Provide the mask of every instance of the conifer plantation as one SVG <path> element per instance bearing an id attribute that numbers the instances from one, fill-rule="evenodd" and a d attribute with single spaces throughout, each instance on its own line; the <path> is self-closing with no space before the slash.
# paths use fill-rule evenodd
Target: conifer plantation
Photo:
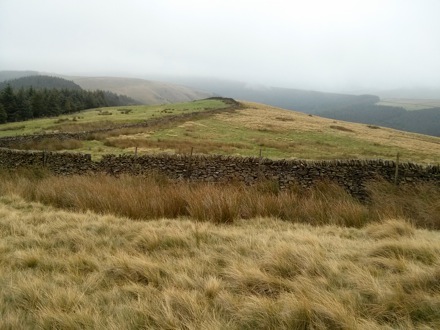
<path id="1" fill-rule="evenodd" d="M 93 91 L 86 91 L 74 83 L 65 79 L 46 76 L 30 76 L 6 82 L 0 83 L 0 123 L 23 121 L 36 118 L 49 117 L 73 113 L 83 110 L 100 107 L 130 105 L 139 103 L 131 98 L 106 91 L 99 90 Z"/>

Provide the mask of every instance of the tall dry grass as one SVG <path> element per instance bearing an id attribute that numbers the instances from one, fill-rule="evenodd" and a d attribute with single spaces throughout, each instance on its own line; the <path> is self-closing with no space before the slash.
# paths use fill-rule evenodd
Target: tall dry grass
<path id="1" fill-rule="evenodd" d="M 199 220 L 217 223 L 231 223 L 240 218 L 275 217 L 288 221 L 308 223 L 316 225 L 332 224 L 359 227 L 376 219 L 368 218 L 368 208 L 351 197 L 338 186 L 328 183 L 319 185 L 308 191 L 293 189 L 286 191 L 279 191 L 270 183 L 263 183 L 251 187 L 240 184 L 227 184 L 172 182 L 161 176 L 138 177 L 124 176 L 118 178 L 101 174 L 90 176 L 82 176 L 60 177 L 50 176 L 34 179 L 29 176 L 15 176 L 5 179 L 4 192 L 17 194 L 30 201 L 35 201 L 61 208 L 80 211 L 91 210 L 98 213 L 124 216 L 134 219 L 148 219 L 189 217 Z M 331 193 L 325 193 L 324 189 Z"/>
<path id="2" fill-rule="evenodd" d="M 17 196 L 1 195 L 0 201 L 0 329 L 318 329 L 440 329 L 440 238 L 437 232 L 416 229 L 412 224 L 397 219 L 373 223 L 359 229 L 334 226 L 313 226 L 266 218 L 243 219 L 222 227 L 209 222 L 195 222 L 191 219 L 136 221 L 109 215 L 101 216 L 93 212 L 71 213 L 38 203 L 30 203 Z"/>
<path id="3" fill-rule="evenodd" d="M 329 182 L 321 182 L 309 189 L 304 189 L 294 186 L 287 190 L 280 191 L 276 182 L 262 182 L 252 187 L 237 183 L 204 183 L 174 182 L 161 175 L 152 175 L 145 177 L 122 176 L 118 178 L 102 174 L 83 176 L 58 177 L 40 172 L 35 174 L 29 171 L 16 174 L 1 173 L 3 184 L 0 192 L 17 194 L 30 201 L 37 201 L 44 204 L 76 211 L 92 211 L 103 214 L 113 214 L 139 220 L 146 219 L 189 217 L 199 220 L 217 223 L 231 223 L 239 219 L 246 219 L 258 217 L 274 217 L 287 221 L 317 225 L 334 225 L 350 227 L 361 227 L 367 224 L 385 219 L 405 219 L 418 227 L 440 229 L 440 190 L 438 186 L 426 184 L 397 187 L 385 182 L 376 182 L 369 185 L 371 204 L 365 204 L 355 199 L 339 186 Z"/>
<path id="4" fill-rule="evenodd" d="M 384 182 L 374 182 L 369 184 L 369 189 L 374 207 L 375 212 L 383 218 L 398 217 L 403 217 L 411 221 L 417 226 L 427 228 L 440 229 L 440 185 L 432 183 L 422 183 L 396 186 L 392 184 Z"/>

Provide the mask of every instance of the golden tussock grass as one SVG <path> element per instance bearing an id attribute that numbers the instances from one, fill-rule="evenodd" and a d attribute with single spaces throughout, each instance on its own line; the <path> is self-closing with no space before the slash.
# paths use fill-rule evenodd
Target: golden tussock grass
<path id="1" fill-rule="evenodd" d="M 195 221 L 190 218 L 132 221 L 128 218 L 97 214 L 90 211 L 74 213 L 27 201 L 3 191 L 0 200 L 0 328 L 9 329 L 226 329 L 438 329 L 440 325 L 440 237 L 437 232 L 417 229 L 410 223 L 395 219 L 372 223 L 362 228 L 347 228 L 336 226 L 313 226 L 268 218 L 239 219 L 227 225 Z"/>
<path id="2" fill-rule="evenodd" d="M 118 178 L 104 174 L 60 177 L 38 172 L 27 171 L 7 172 L 0 173 L 3 182 L 0 193 L 16 194 L 28 200 L 74 211 L 92 211 L 103 214 L 112 214 L 138 220 L 147 219 L 190 217 L 202 221 L 210 221 L 216 223 L 231 223 L 239 219 L 246 219 L 258 217 L 274 217 L 286 221 L 319 225 L 333 225 L 349 227 L 362 227 L 370 223 L 388 219 L 403 219 L 420 228 L 440 229 L 440 190 L 438 186 L 431 184 L 410 185 L 397 187 L 387 182 L 373 182 L 368 185 L 371 203 L 363 203 L 349 195 L 343 188 L 333 183 L 324 181 L 316 183 L 311 189 L 300 189 L 297 185 L 281 192 L 276 182 L 264 181 L 252 186 L 236 183 L 202 183 L 181 181 L 174 182 L 159 174 L 154 174 L 144 177 L 136 177 L 125 175 Z M 374 232 L 377 237 L 383 235 L 398 235 L 405 232 L 405 225 L 398 221 L 400 227 L 388 223 L 387 233 Z"/>
<path id="3" fill-rule="evenodd" d="M 172 138 L 148 140 L 142 137 L 123 137 L 121 138 L 113 138 L 107 139 L 103 142 L 104 146 L 114 147 L 124 149 L 137 147 L 140 148 L 167 150 L 173 150 L 177 153 L 189 153 L 192 147 L 200 154 L 207 154 L 215 152 L 232 153 L 239 149 L 246 148 L 246 144 L 234 142 L 227 143 L 205 140 L 195 141 L 183 138 Z"/>
<path id="4" fill-rule="evenodd" d="M 290 111 L 257 103 L 243 102 L 244 108 L 237 111 L 232 115 L 217 114 L 216 117 L 227 123 L 254 130 L 270 128 L 271 132 L 286 132 L 290 131 L 306 133 L 317 133 L 321 134 L 328 133 L 335 136 L 339 136 L 374 144 L 378 146 L 386 146 L 390 149 L 395 149 L 403 153 L 404 158 L 409 161 L 417 156 L 418 162 L 431 163 L 437 163 L 439 158 L 439 139 L 435 137 L 401 131 L 383 127 L 373 130 L 367 125 L 333 120 L 316 116 L 310 116 L 306 114 L 298 112 Z"/>

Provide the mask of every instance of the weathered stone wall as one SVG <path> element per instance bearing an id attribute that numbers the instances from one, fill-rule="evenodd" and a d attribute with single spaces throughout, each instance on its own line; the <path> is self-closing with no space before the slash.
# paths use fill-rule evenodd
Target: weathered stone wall
<path id="1" fill-rule="evenodd" d="M 44 167 L 58 174 L 81 174 L 94 169 L 95 163 L 91 161 L 91 156 L 86 154 L 74 153 L 61 153 L 37 151 L 23 151 L 0 148 L 0 168 L 13 169 L 25 167 Z"/>
<path id="2" fill-rule="evenodd" d="M 4 149 L 0 149 L 0 168 L 37 167 L 46 167 L 55 173 L 64 175 L 73 174 L 81 174 L 89 172 L 102 172 L 114 175 L 118 175 L 123 173 L 136 175 L 148 173 L 153 171 L 161 173 L 173 179 L 186 179 L 194 181 L 209 181 L 213 182 L 238 181 L 250 184 L 266 179 L 279 182 L 280 187 L 284 188 L 294 183 L 299 184 L 304 187 L 308 187 L 318 180 L 326 179 L 334 181 L 343 186 L 354 195 L 361 197 L 365 195 L 365 182 L 380 177 L 390 181 L 394 180 L 396 165 L 393 161 L 371 160 L 318 161 L 314 162 L 297 160 L 276 160 L 253 158 L 218 156 L 162 155 L 133 156 L 129 155 L 108 155 L 103 157 L 101 161 L 93 162 L 90 155 L 74 153 L 32 152 Z M 440 166 L 425 166 L 409 163 L 401 163 L 399 167 L 398 183 L 417 182 L 431 182 L 440 183 Z"/>

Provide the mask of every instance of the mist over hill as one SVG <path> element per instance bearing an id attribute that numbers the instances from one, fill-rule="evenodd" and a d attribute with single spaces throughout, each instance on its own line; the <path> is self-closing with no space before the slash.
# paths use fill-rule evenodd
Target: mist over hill
<path id="1" fill-rule="evenodd" d="M 299 111 L 311 114 L 318 114 L 327 111 L 360 104 L 373 104 L 380 101 L 380 98 L 374 95 L 355 95 L 331 93 L 287 88 L 273 87 L 260 84 L 251 84 L 243 82 L 210 78 L 163 77 L 163 79 L 169 79 L 174 82 L 178 83 L 191 87 L 211 92 L 222 96 L 262 103 L 284 108 L 286 109 Z"/>
<path id="2" fill-rule="evenodd" d="M 39 72 L 35 71 L 14 71 L 10 70 L 12 71 L 0 71 L 0 82 L 4 82 L 2 81 L 17 79 L 23 77 L 39 75 Z"/>
<path id="3" fill-rule="evenodd" d="M 213 92 L 220 95 L 261 103 L 283 108 L 334 119 L 368 124 L 388 127 L 417 133 L 440 136 L 440 108 L 426 109 L 419 110 L 415 113 L 398 106 L 385 106 L 376 104 L 381 100 L 379 96 L 367 94 L 355 95 L 323 92 L 265 86 L 260 84 L 250 84 L 242 82 L 210 78 L 162 77 L 165 79 L 197 88 Z M 421 94 L 423 90 L 415 91 L 407 94 L 413 97 Z M 399 91 L 404 94 L 404 89 Z M 431 96 L 436 94 L 426 94 Z"/>
<path id="4" fill-rule="evenodd" d="M 422 109 L 414 113 L 399 106 L 393 106 L 378 104 L 381 100 L 379 96 L 370 94 L 355 95 L 266 86 L 262 84 L 253 84 L 237 81 L 212 78 L 205 78 L 161 76 L 156 76 L 147 77 L 152 80 L 135 78 L 113 77 L 65 77 L 81 88 L 88 90 L 106 90 L 119 94 L 126 95 L 140 103 L 151 105 L 184 102 L 210 97 L 215 95 L 256 102 L 334 119 L 387 127 L 429 135 L 440 136 L 440 108 L 435 106 L 430 109 Z M 401 89 L 385 95 L 406 95 L 410 97 L 425 95 L 433 96 L 437 95 L 435 89 L 428 91 L 424 89 L 405 90 Z M 12 71 L 0 71 L 0 77 L 11 76 L 19 76 L 33 71 L 16 72 Z"/>
<path id="5" fill-rule="evenodd" d="M 98 90 L 104 90 L 121 95 L 125 95 L 133 99 L 138 103 L 150 105 L 191 101 L 210 97 L 215 95 L 211 92 L 199 90 L 187 86 L 183 86 L 175 83 L 169 83 L 136 78 L 116 77 L 100 77 L 78 76 L 69 76 L 58 73 L 43 74 L 36 71 L 0 71 L 0 82 L 23 77 L 34 76 L 49 75 L 53 77 L 57 77 L 72 81 L 82 89 L 91 91 Z"/>
<path id="6" fill-rule="evenodd" d="M 170 103 L 193 101 L 194 100 L 201 99 L 213 96 L 213 93 L 197 90 L 193 88 L 162 82 L 134 78 L 114 77 L 70 77 L 73 81 L 84 89 L 89 90 L 102 89 L 111 91 L 115 93 L 127 95 L 140 102 L 147 105 Z"/>

